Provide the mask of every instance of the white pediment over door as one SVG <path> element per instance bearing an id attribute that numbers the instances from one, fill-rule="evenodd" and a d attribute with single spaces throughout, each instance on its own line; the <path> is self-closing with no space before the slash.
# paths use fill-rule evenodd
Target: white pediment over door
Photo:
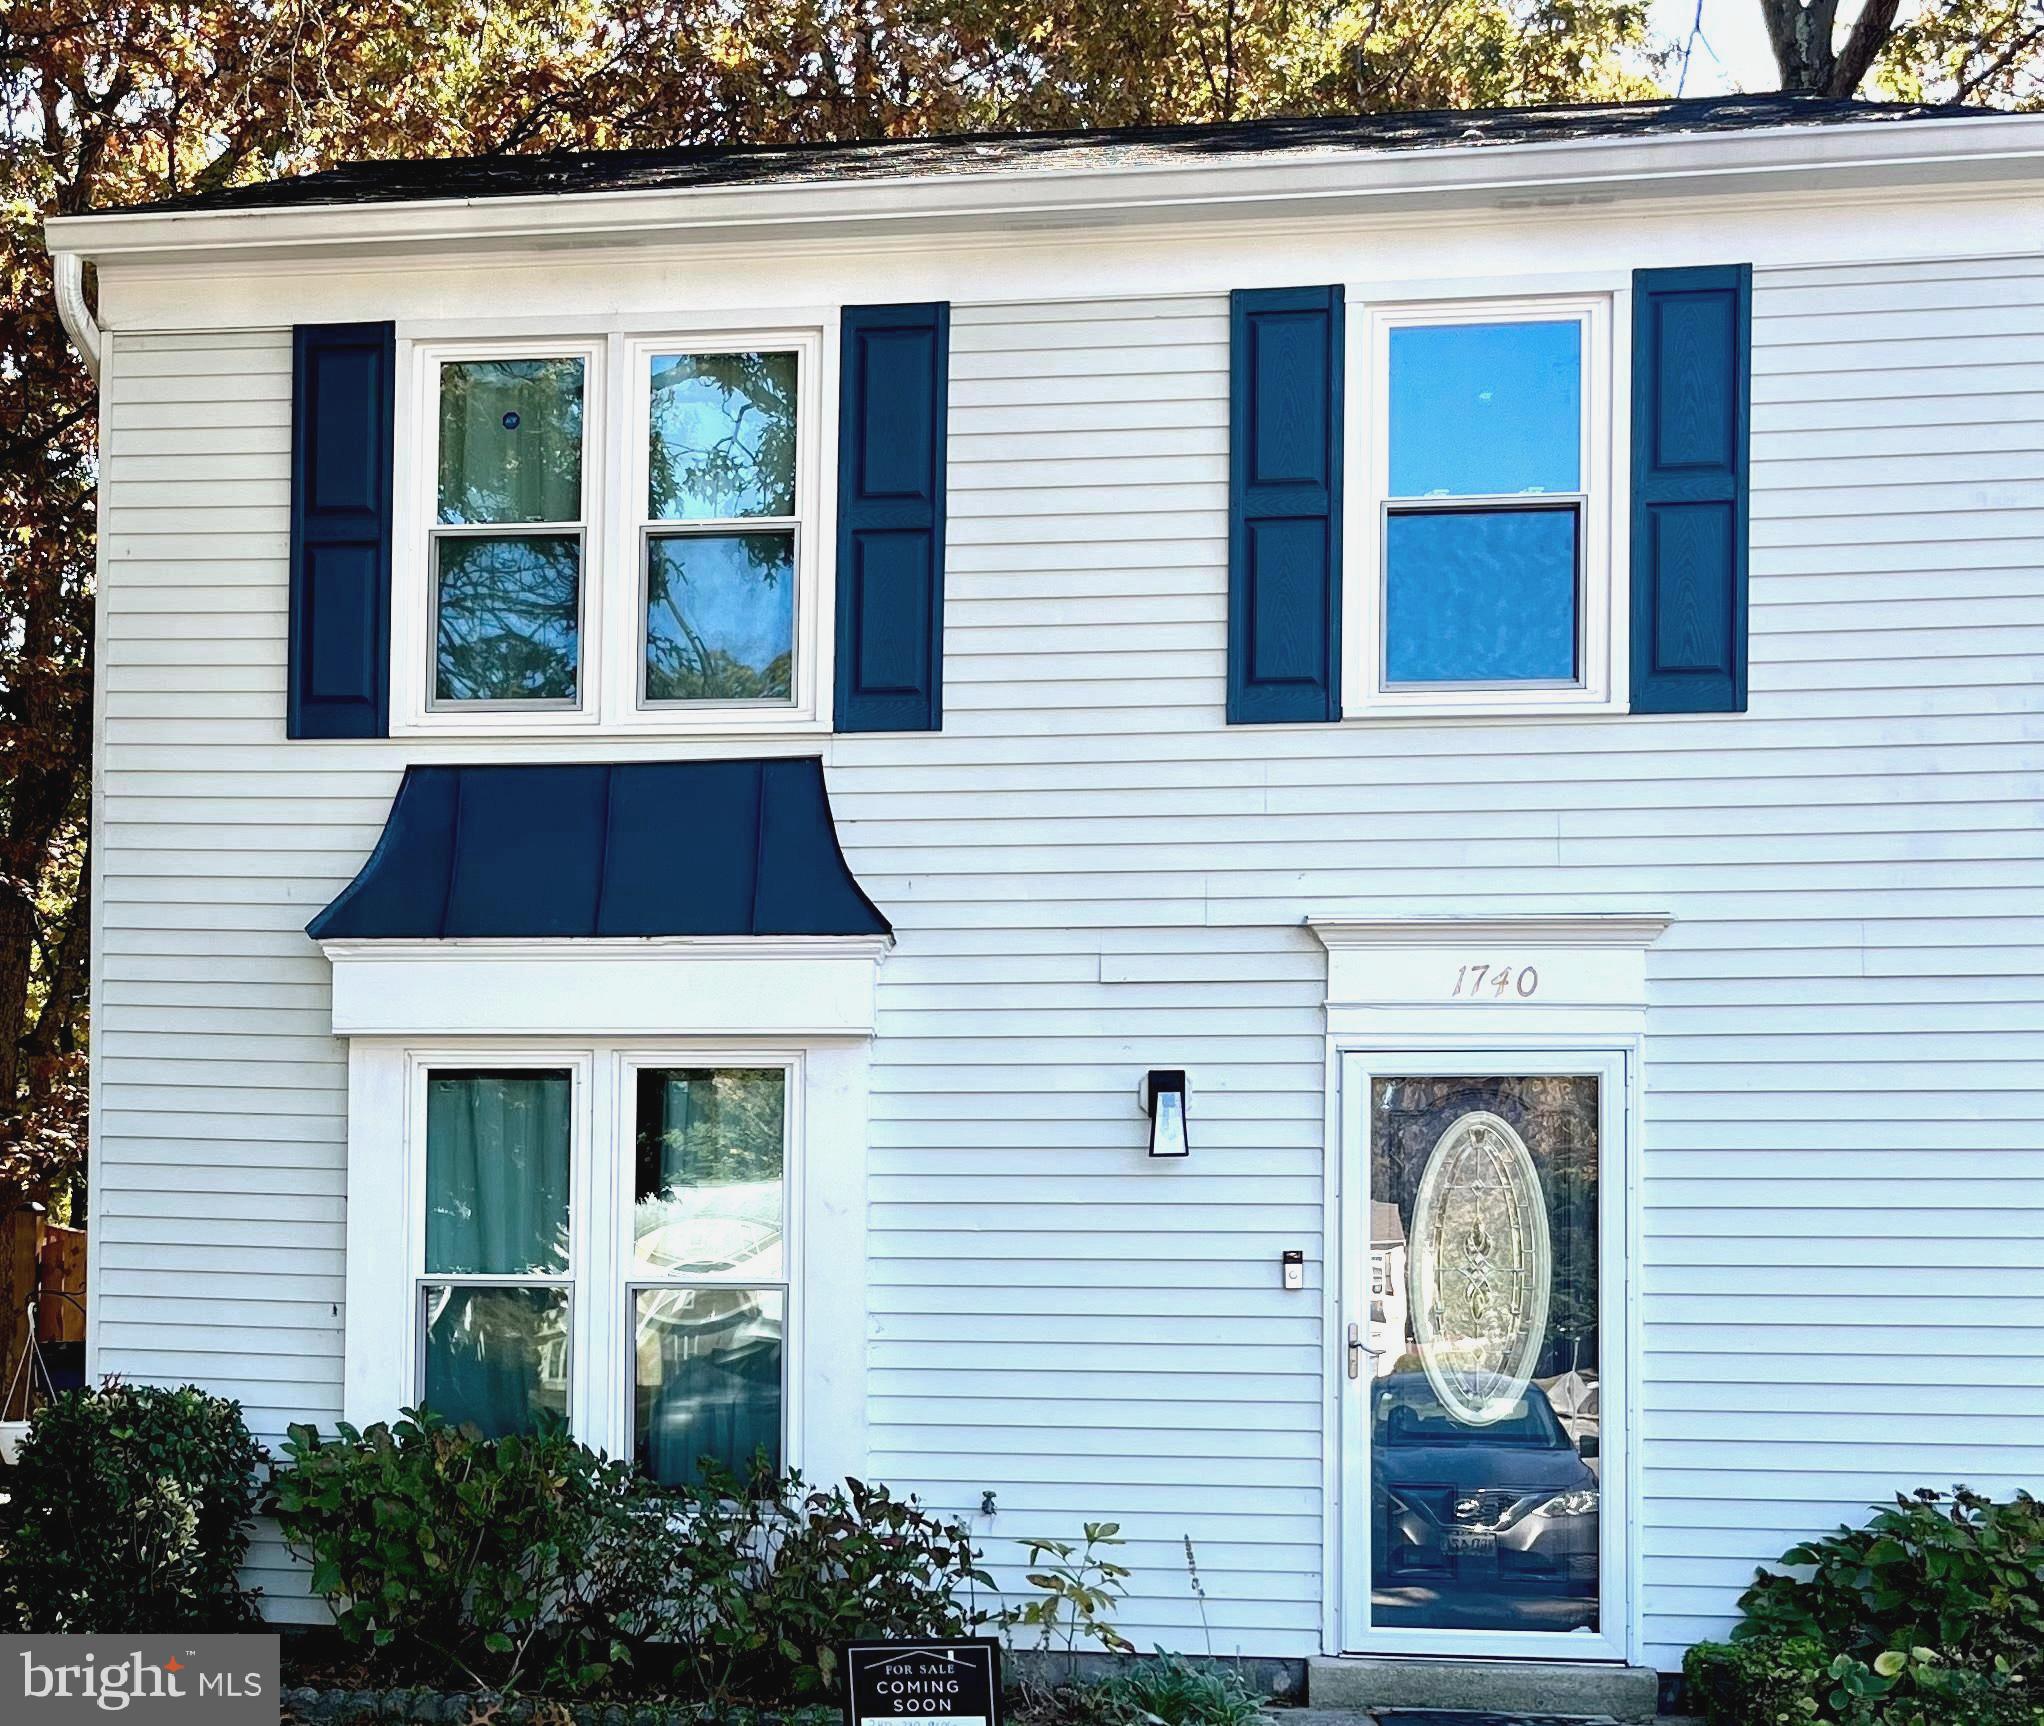
<path id="1" fill-rule="evenodd" d="M 1348 918 L 1310 916 L 1304 921 L 1327 951 L 1329 1031 L 1465 1041 L 1472 1037 L 1512 1040 L 1561 1033 L 1573 1038 L 1600 1032 L 1632 1037 L 1641 1030 L 1647 1002 L 1647 951 L 1671 925 L 1665 913 L 1612 913 Z"/>

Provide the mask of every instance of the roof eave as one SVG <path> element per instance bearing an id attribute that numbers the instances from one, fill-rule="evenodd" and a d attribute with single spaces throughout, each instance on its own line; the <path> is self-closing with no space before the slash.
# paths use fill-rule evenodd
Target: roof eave
<path id="1" fill-rule="evenodd" d="M 44 234 L 51 252 L 101 263 L 201 261 L 209 257 L 402 252 L 741 238 L 753 234 L 961 231 L 999 227 L 1107 225 L 1426 208 L 1474 208 L 1635 198 L 2021 183 L 2044 177 L 2044 116 L 1998 114 L 1583 139 L 1550 142 L 1340 150 L 1211 161 L 1061 169 L 1027 165 L 839 181 L 806 180 L 727 187 L 664 188 L 193 211 L 106 212 L 47 219 Z"/>

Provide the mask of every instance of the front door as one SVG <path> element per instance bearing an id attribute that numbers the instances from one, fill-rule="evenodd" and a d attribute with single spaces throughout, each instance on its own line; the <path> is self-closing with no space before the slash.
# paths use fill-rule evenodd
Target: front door
<path id="1" fill-rule="evenodd" d="M 1438 1052 L 1345 1055 L 1342 1065 L 1340 1424 L 1343 1647 L 1382 1652 L 1613 1658 L 1624 1655 L 1622 1407 L 1625 1072 L 1617 1053 Z"/>

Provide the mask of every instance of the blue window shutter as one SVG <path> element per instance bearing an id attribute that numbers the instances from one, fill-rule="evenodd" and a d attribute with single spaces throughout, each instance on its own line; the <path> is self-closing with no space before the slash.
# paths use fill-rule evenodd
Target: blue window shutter
<path id="1" fill-rule="evenodd" d="M 294 330 L 287 734 L 291 738 L 372 738 L 388 736 L 394 381 L 394 326 L 389 323 L 298 325 Z"/>
<path id="2" fill-rule="evenodd" d="M 841 732 L 941 730 L 949 307 L 942 303 L 843 308 L 837 567 L 835 728 Z"/>
<path id="3" fill-rule="evenodd" d="M 1631 542 L 1631 709 L 1643 713 L 1744 712 L 1747 705 L 1748 508 L 1751 269 L 1746 265 L 1639 271 L 1634 278 Z"/>
<path id="4" fill-rule="evenodd" d="M 1227 715 L 1230 724 L 1339 720 L 1344 301 L 1340 286 L 1236 291 L 1231 306 L 1230 526 Z"/>

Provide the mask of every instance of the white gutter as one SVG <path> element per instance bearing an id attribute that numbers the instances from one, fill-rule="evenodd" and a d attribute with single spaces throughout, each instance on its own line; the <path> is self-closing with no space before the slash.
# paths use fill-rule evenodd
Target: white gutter
<path id="1" fill-rule="evenodd" d="M 85 301 L 83 285 L 84 254 L 78 252 L 53 250 L 55 298 L 61 323 L 80 353 L 90 376 L 97 382 L 101 365 L 101 331 Z"/>
<path id="2" fill-rule="evenodd" d="M 749 230 L 832 231 L 1051 226 L 1420 208 L 1487 207 L 1710 194 L 1747 194 L 1949 184 L 2004 185 L 2044 179 L 2044 115 L 1991 115 L 1539 142 L 1332 150 L 1068 168 L 1005 164 L 983 169 L 742 185 L 487 196 L 231 210 L 110 212 L 49 219 L 44 232 L 51 252 L 108 261 L 170 262 L 231 256 L 382 253 L 735 237 Z"/>

